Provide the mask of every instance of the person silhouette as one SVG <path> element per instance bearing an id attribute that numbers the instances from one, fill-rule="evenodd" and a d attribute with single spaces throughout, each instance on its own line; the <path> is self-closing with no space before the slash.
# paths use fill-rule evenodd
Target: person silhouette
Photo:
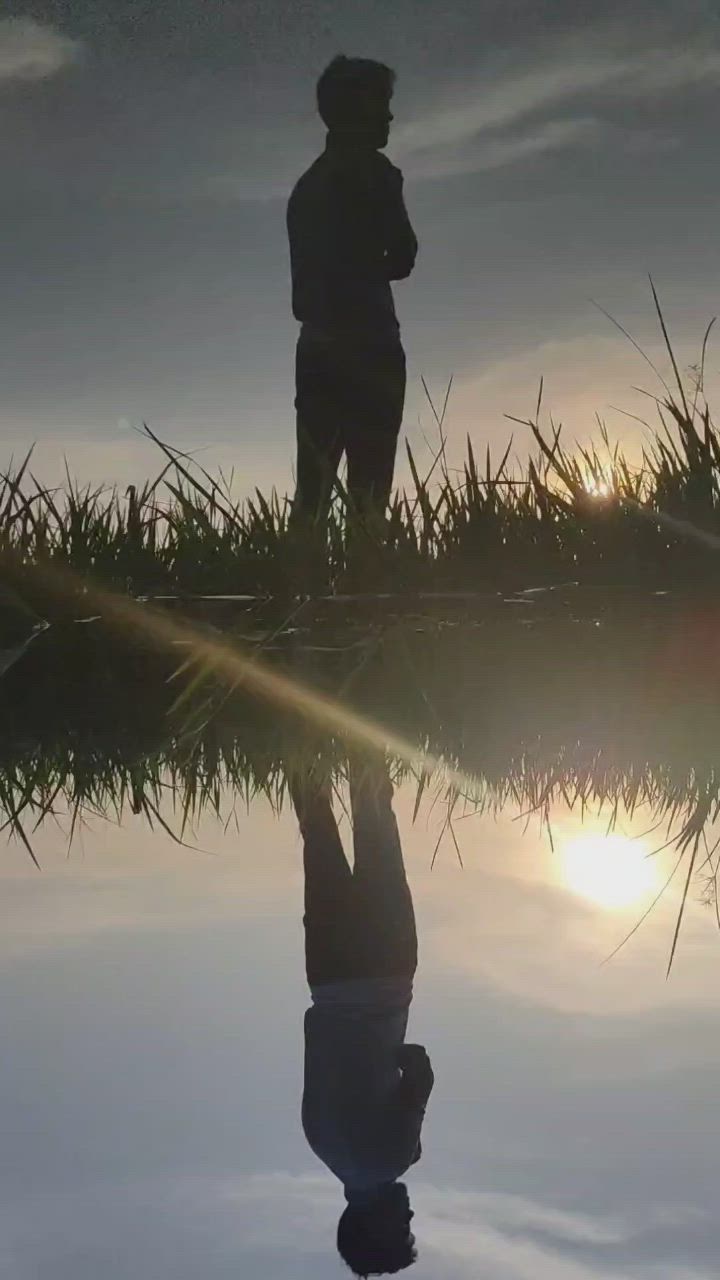
<path id="1" fill-rule="evenodd" d="M 388 142 L 395 73 L 382 63 L 339 55 L 326 67 L 317 83 L 317 109 L 328 130 L 324 151 L 298 180 L 288 200 L 287 218 L 292 284 L 292 310 L 300 325 L 295 364 L 297 453 L 296 490 L 292 511 L 293 525 L 324 525 L 342 454 L 347 459 L 347 491 L 351 512 L 384 514 L 390 495 L 406 389 L 406 362 L 390 282 L 410 276 L 419 246 L 404 203 L 402 173 L 381 152 Z"/>
<path id="2" fill-rule="evenodd" d="M 302 1123 L 310 1147 L 342 1183 L 347 1204 L 338 1223 L 336 1247 L 356 1276 L 391 1274 L 409 1267 L 417 1257 L 410 1225 L 413 1216 L 406 1187 L 399 1179 L 421 1156 L 421 1127 L 435 1077 L 424 1046 L 404 1043 L 418 957 L 415 919 L 392 802 L 392 785 L 384 759 L 380 764 L 354 760 L 350 766 L 350 801 L 353 829 L 354 867 L 349 867 L 333 812 L 330 783 L 317 783 L 309 774 L 292 776 L 288 781 L 303 840 L 305 884 L 304 918 L 306 967 L 312 1002 L 304 1017 L 305 1051 Z"/>

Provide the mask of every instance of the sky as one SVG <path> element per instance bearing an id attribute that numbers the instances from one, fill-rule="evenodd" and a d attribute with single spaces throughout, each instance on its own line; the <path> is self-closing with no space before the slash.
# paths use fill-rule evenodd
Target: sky
<path id="1" fill-rule="evenodd" d="M 332 1280 L 348 1274 L 334 1251 L 334 1228 L 343 1203 L 339 1186 L 308 1149 L 301 1130 L 302 1020 L 308 999 L 302 952 L 300 848 L 294 821 L 259 802 L 226 829 L 208 817 L 194 833 L 195 851 L 182 849 L 135 818 L 122 827 L 93 818 L 68 849 L 61 828 L 47 823 L 34 835 L 42 876 L 16 843 L 0 849 L 0 1000 L 4 1014 L 0 1085 L 3 1160 L 0 1170 L 0 1273 L 4 1280 L 124 1280 L 140 1274 L 158 1280 L 226 1280 L 266 1274 L 284 1280 Z M 706 980 L 716 965 L 717 934 L 711 915 L 691 900 L 672 977 L 664 977 L 675 902 L 667 900 L 611 962 L 602 963 L 636 920 L 644 902 L 611 911 L 570 885 L 565 858 L 580 816 L 554 814 L 555 853 L 537 827 L 512 814 L 461 819 L 456 828 L 464 864 L 460 869 L 449 839 L 429 869 L 441 816 L 424 804 L 413 823 L 413 794 L 400 791 L 395 804 L 418 921 L 420 956 L 409 1036 L 427 1046 L 437 1077 L 423 1132 L 423 1159 L 408 1175 L 420 1253 L 415 1280 L 709 1280 L 717 1272 L 716 1139 L 715 1109 L 720 1049 L 717 983 Z"/>
<path id="2" fill-rule="evenodd" d="M 716 311 L 720 190 L 716 136 L 720 74 L 720 15 L 713 0 L 611 0 L 601 6 L 582 0 L 422 0 L 294 0 L 203 0 L 6 0 L 0 19 L 0 268 L 3 290 L 0 336 L 2 466 L 37 442 L 34 467 L 40 478 L 60 482 L 64 459 L 79 479 L 127 484 L 160 470 L 155 448 L 139 435 L 141 422 L 212 469 L 232 470 L 239 491 L 291 487 L 294 442 L 293 357 L 296 327 L 290 313 L 285 204 L 291 185 L 324 144 L 314 104 L 314 79 L 336 52 L 379 57 L 398 71 L 389 157 L 404 170 L 407 202 L 422 245 L 415 274 L 395 290 L 410 369 L 404 431 L 421 454 L 434 431 L 421 377 L 437 402 L 454 377 L 447 426 L 451 459 L 460 459 L 466 436 L 500 454 L 513 433 L 513 453 L 527 457 L 530 432 L 505 418 L 532 415 L 542 375 L 545 411 L 563 423 L 570 442 L 596 431 L 596 413 L 629 448 L 638 448 L 644 429 L 619 409 L 655 420 L 653 402 L 633 388 L 659 393 L 656 374 L 600 309 L 610 313 L 666 371 L 647 273 L 654 279 L 683 368 L 698 360 L 704 329 Z M 708 386 L 718 366 L 711 346 Z"/>

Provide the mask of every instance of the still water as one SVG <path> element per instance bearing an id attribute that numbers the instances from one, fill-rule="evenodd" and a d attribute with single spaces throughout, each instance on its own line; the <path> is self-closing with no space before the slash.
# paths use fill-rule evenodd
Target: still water
<path id="1" fill-rule="evenodd" d="M 278 814 L 263 797 L 247 806 L 226 793 L 221 807 L 229 822 L 201 816 L 182 848 L 143 815 L 87 819 L 68 842 L 69 814 L 45 819 L 32 838 L 41 873 L 14 838 L 1 851 L 0 984 L 3 1033 L 0 1080 L 3 1157 L 0 1173 L 0 1275 L 3 1280 L 171 1280 L 270 1277 L 286 1280 L 350 1276 L 334 1245 L 338 1219 L 345 1206 L 342 1185 L 308 1147 L 301 1120 L 305 1012 L 310 1004 L 303 945 L 303 853 L 296 817 L 289 803 Z M 715 916 L 691 893 L 669 981 L 665 974 L 681 888 L 674 883 L 626 945 L 609 958 L 656 896 L 671 866 L 667 853 L 646 857 L 660 841 L 643 809 L 619 817 L 609 840 L 605 809 L 584 814 L 553 803 L 551 833 L 509 801 L 497 815 L 456 811 L 451 834 L 429 788 L 415 813 L 416 787 L 405 783 L 395 792 L 394 805 L 417 924 L 419 958 L 406 1040 L 426 1046 L 435 1076 L 422 1131 L 422 1157 L 406 1173 L 418 1258 L 410 1273 L 419 1280 L 629 1280 L 704 1280 L 717 1273 L 717 1072 L 720 1060 Z M 336 800 L 341 836 L 349 843 L 348 822 Z"/>

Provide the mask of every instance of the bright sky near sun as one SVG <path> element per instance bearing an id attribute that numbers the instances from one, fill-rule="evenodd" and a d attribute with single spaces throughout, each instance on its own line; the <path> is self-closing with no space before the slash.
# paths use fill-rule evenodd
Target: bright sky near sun
<path id="1" fill-rule="evenodd" d="M 569 888 L 603 907 L 620 908 L 636 904 L 652 893 L 658 893 L 661 883 L 656 861 L 652 858 L 650 848 L 644 840 L 625 836 L 617 832 L 599 833 L 585 832 L 563 842 L 561 849 L 564 878 Z"/>

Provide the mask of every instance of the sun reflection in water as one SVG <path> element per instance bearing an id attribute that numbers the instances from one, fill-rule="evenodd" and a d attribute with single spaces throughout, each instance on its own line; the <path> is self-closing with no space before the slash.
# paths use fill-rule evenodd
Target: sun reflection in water
<path id="1" fill-rule="evenodd" d="M 659 871 L 656 858 L 649 856 L 648 846 L 642 839 L 632 838 L 616 833 L 582 833 L 569 839 L 562 845 L 561 853 L 564 882 L 570 890 L 606 908 L 620 908 L 630 906 L 641 901 L 660 889 Z"/>

